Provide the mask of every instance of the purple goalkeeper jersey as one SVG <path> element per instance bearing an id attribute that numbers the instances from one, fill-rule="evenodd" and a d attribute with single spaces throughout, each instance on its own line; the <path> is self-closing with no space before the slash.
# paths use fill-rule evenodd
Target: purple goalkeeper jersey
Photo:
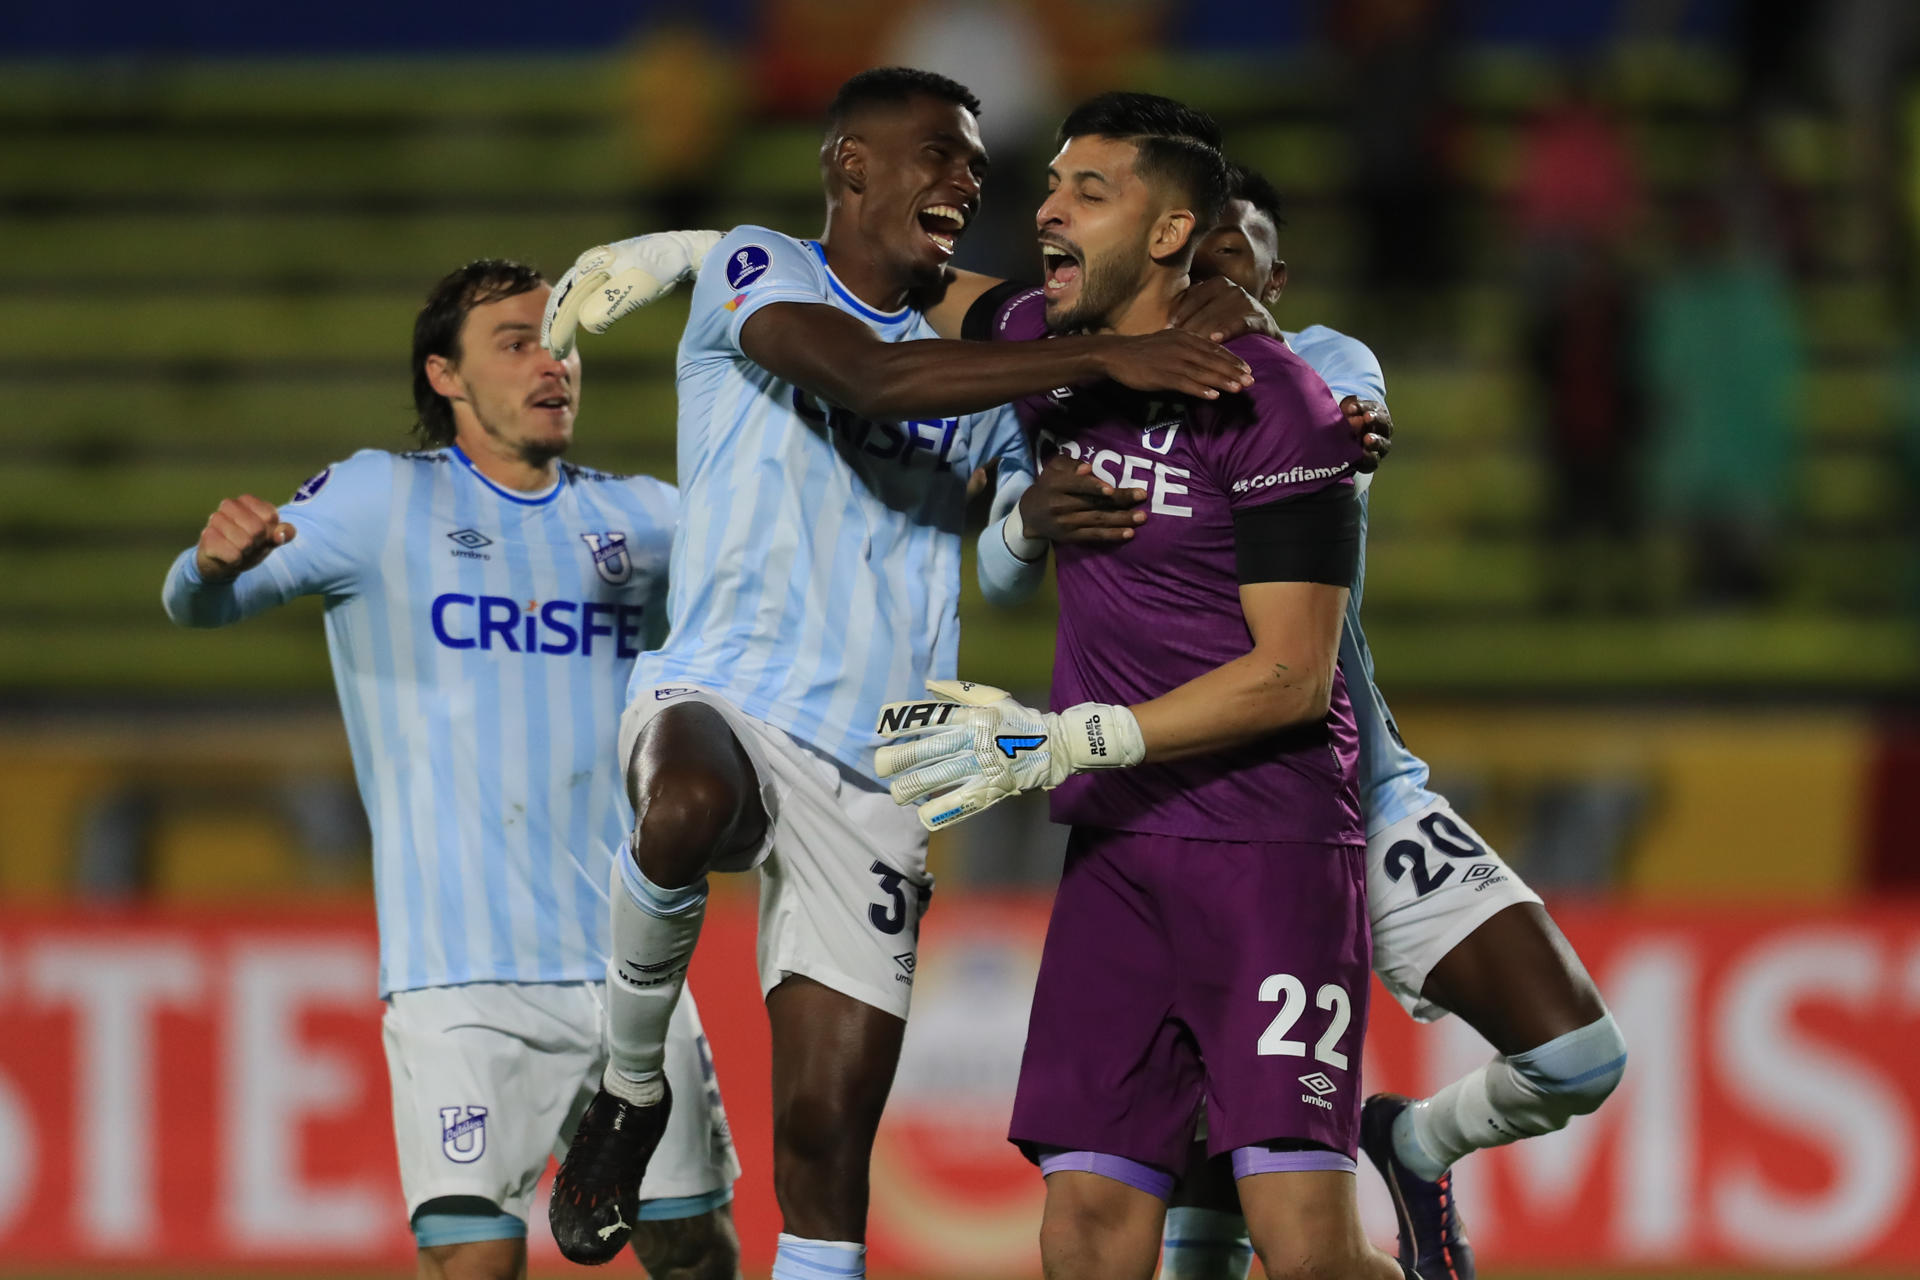
<path id="1" fill-rule="evenodd" d="M 1360 451 L 1324 381 L 1282 342 L 1253 334 L 1227 344 L 1255 373 L 1249 391 L 1213 402 L 1140 393 L 1109 382 L 1026 397 L 1015 406 L 1041 460 L 1059 451 L 1090 461 L 1095 475 L 1116 486 L 1146 488 L 1148 519 L 1126 544 L 1055 547 L 1060 604 L 1051 704 L 1055 711 L 1087 700 L 1136 705 L 1248 653 L 1252 643 L 1240 603 L 1234 532 L 1234 512 L 1336 486 L 1350 487 Z M 1358 739 L 1343 676 L 1336 667 L 1330 712 L 1323 719 L 1230 750 L 1166 763 L 1078 774 L 1052 792 L 1052 817 L 1062 823 L 1199 839 L 1363 845 L 1365 836 L 1357 789 Z M 1036 290 L 1009 298 L 996 317 L 992 336 L 999 341 L 1045 338 L 1044 296 Z"/>

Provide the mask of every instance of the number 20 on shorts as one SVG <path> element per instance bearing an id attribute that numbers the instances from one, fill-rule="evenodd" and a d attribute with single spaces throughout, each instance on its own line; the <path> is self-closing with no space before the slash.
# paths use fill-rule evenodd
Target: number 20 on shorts
<path id="1" fill-rule="evenodd" d="M 1281 1008 L 1257 1041 L 1257 1054 L 1265 1056 L 1306 1056 L 1307 1048 L 1305 1041 L 1286 1038 L 1306 1009 L 1306 992 L 1304 983 L 1294 974 L 1276 973 L 1264 978 L 1257 997 L 1265 1003 L 1280 1002 Z M 1348 1057 L 1335 1047 L 1350 1025 L 1351 1009 L 1349 994 L 1337 984 L 1328 983 L 1321 986 L 1314 997 L 1318 1009 L 1331 1011 L 1330 1022 L 1313 1047 L 1313 1058 L 1322 1063 L 1344 1071 L 1348 1066 Z"/>

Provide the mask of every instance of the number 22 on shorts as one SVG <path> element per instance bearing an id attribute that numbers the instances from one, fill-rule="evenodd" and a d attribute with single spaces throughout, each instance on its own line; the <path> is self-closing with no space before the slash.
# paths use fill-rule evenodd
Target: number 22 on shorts
<path id="1" fill-rule="evenodd" d="M 1265 1003 L 1280 1002 L 1281 1008 L 1257 1041 L 1257 1054 L 1265 1056 L 1307 1056 L 1305 1041 L 1286 1038 L 1306 1009 L 1305 984 L 1294 974 L 1276 973 L 1264 978 L 1257 997 Z M 1316 1007 L 1332 1012 L 1327 1027 L 1314 1045 L 1313 1058 L 1340 1071 L 1348 1068 L 1348 1056 L 1335 1048 L 1351 1022 L 1351 1005 L 1348 993 L 1336 983 L 1321 985 L 1315 997 Z"/>

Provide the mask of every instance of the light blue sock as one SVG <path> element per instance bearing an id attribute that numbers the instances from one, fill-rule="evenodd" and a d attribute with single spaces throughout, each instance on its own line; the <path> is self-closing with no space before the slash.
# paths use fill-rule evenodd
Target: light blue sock
<path id="1" fill-rule="evenodd" d="M 859 1243 L 810 1240 L 781 1232 L 770 1280 L 864 1280 L 866 1246 Z"/>
<path id="2" fill-rule="evenodd" d="M 1162 1257 L 1158 1280 L 1247 1280 L 1254 1252 L 1245 1218 L 1241 1214 L 1196 1207 L 1173 1207 L 1166 1214 Z"/>
<path id="3" fill-rule="evenodd" d="M 1493 1061 L 1406 1108 L 1395 1120 L 1392 1139 L 1397 1156 L 1416 1176 L 1432 1181 L 1468 1152 L 1557 1131 L 1575 1117 L 1592 1113 L 1609 1096 L 1625 1073 L 1627 1046 L 1610 1012 L 1594 1022 L 1527 1051 Z"/>

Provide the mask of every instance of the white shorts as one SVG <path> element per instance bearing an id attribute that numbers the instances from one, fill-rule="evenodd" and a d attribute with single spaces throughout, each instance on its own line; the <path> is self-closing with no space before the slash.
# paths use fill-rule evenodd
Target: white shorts
<path id="1" fill-rule="evenodd" d="M 711 706 L 726 720 L 754 765 L 769 824 L 767 841 L 751 854 L 717 870 L 761 869 L 757 963 L 764 996 L 788 976 L 805 976 L 858 1001 L 905 1019 L 910 1006 L 920 920 L 931 898 L 933 881 L 926 871 L 927 836 L 912 809 L 898 805 L 878 782 L 856 775 L 777 728 L 744 714 L 721 696 L 682 684 L 647 690 L 630 704 L 621 721 L 619 760 L 629 763 L 643 727 L 665 707 L 694 701 Z"/>
<path id="2" fill-rule="evenodd" d="M 1540 903 L 1538 895 L 1441 799 L 1420 813 L 1399 821 L 1368 838 L 1367 865 L 1374 969 L 1392 995 L 1416 1020 L 1433 1021 L 1448 1013 L 1420 995 L 1431 969 L 1451 950 L 1498 911 L 1520 903 Z"/>
<path id="3" fill-rule="evenodd" d="M 443 1197 L 480 1197 L 524 1221 L 549 1154 L 559 1156 L 600 1083 L 606 1060 L 603 984 L 583 983 L 478 983 L 395 992 L 388 998 L 382 1033 L 390 1074 L 401 1179 L 409 1220 L 422 1204 Z M 667 1128 L 642 1182 L 643 1217 L 684 1217 L 702 1208 L 664 1203 L 704 1197 L 718 1203 L 740 1173 L 708 1045 L 690 991 L 679 1002 L 669 1029 L 665 1070 L 675 1097 Z"/>

